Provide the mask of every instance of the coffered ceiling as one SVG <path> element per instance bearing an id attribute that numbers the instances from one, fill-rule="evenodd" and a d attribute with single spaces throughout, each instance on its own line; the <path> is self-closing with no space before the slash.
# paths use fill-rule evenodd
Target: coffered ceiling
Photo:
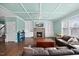
<path id="1" fill-rule="evenodd" d="M 51 20 L 59 19 L 63 18 L 67 16 L 67 17 L 73 14 L 74 16 L 75 12 L 77 12 L 79 9 L 79 4 L 77 3 L 1 3 L 0 5 L 6 8 L 12 12 L 13 13 L 25 20 L 36 20 L 40 19 L 40 20 L 44 19 L 48 20 L 52 19 Z"/>

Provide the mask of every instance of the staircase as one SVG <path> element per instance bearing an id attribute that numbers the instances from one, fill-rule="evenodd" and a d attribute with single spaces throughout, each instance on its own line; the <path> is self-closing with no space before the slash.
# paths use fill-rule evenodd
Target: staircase
<path id="1" fill-rule="evenodd" d="M 5 25 L 4 24 L 0 24 L 0 56 L 6 55 L 5 54 Z"/>

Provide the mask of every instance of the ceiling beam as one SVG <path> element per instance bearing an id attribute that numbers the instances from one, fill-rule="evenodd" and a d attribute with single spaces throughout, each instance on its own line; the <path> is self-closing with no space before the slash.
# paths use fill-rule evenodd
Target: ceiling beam
<path id="1" fill-rule="evenodd" d="M 33 22 L 35 20 L 40 21 L 44 20 L 53 21 L 52 19 L 46 19 L 48 18 L 44 19 L 46 18 L 42 19 L 39 19 L 41 20 L 35 19 L 34 18 Z M 31 19 L 25 19 L 25 21 L 32 21 Z"/>
<path id="2" fill-rule="evenodd" d="M 52 13 L 52 17 L 58 8 L 61 6 L 61 3 L 60 3 L 56 6 L 56 8 L 51 12 Z M 52 12 L 53 12 L 53 13 Z"/>
<path id="3" fill-rule="evenodd" d="M 58 4 L 54 10 L 53 11 L 53 12 L 57 12 L 56 11 L 61 5 L 61 3 L 58 3 Z"/>
<path id="4" fill-rule="evenodd" d="M 12 12 L 15 13 L 41 13 L 39 12 Z M 48 13 L 50 12 L 45 12 Z"/>
<path id="5" fill-rule="evenodd" d="M 20 3 L 20 4 L 24 10 L 28 15 L 32 20 L 33 20 L 29 13 L 27 13 L 29 11 L 27 11 L 22 3 Z"/>
<path id="6" fill-rule="evenodd" d="M 69 13 L 69 14 L 64 15 L 64 16 L 54 20 L 55 21 L 60 20 L 60 21 L 64 19 L 72 17 L 79 14 L 79 9 L 78 9 L 74 11 Z"/>
<path id="7" fill-rule="evenodd" d="M 25 22 L 26 21 L 22 18 L 13 13 L 12 11 L 5 7 L 1 5 L 0 6 L 1 8 L 8 11 L 12 14 L 14 15 L 16 15 L 12 17 L 15 17 L 16 16 L 16 17 Z"/>

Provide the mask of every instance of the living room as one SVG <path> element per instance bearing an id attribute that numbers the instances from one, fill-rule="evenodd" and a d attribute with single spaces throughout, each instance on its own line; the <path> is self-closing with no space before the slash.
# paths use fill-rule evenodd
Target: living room
<path id="1" fill-rule="evenodd" d="M 75 55 L 79 55 L 79 32 L 78 34 L 79 30 L 79 3 L 0 3 L 0 48 L 1 46 L 0 51 L 0 55 L 9 56 L 56 56 Z"/>

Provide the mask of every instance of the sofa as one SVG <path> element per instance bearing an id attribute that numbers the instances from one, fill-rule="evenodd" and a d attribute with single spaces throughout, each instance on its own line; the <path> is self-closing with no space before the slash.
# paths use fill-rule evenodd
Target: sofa
<path id="1" fill-rule="evenodd" d="M 79 55 L 79 45 L 75 43 L 73 44 L 75 45 L 69 44 L 67 41 L 72 37 L 69 36 L 65 37 L 67 36 L 60 38 L 55 38 L 57 37 L 54 38 L 57 46 L 55 47 L 44 48 L 40 47 L 33 47 L 35 46 L 31 47 L 24 47 L 24 49 L 22 55 L 23 56 L 61 56 L 74 55 Z M 78 41 L 79 41 L 79 40 L 78 39 Z"/>
<path id="2" fill-rule="evenodd" d="M 69 48 L 75 48 L 74 45 L 79 45 L 79 38 L 76 38 L 77 41 L 72 42 L 74 41 L 68 42 L 71 38 L 70 36 L 64 36 L 60 38 L 55 38 L 56 45 L 59 46 L 67 46 Z M 74 40 L 75 40 L 75 39 L 74 38 Z"/>
<path id="3" fill-rule="evenodd" d="M 62 46 L 64 47 L 51 47 L 47 48 L 35 47 L 30 48 L 32 47 L 24 47 L 24 52 L 23 50 L 22 56 L 60 56 L 73 55 L 78 55 L 79 53 L 79 48 L 73 49 L 69 49 L 68 47 Z"/>
<path id="4" fill-rule="evenodd" d="M 61 39 L 56 39 L 55 41 L 58 46 L 67 46 L 69 48 L 73 48 L 74 50 L 75 47 L 73 45 L 69 44 L 65 41 Z"/>

